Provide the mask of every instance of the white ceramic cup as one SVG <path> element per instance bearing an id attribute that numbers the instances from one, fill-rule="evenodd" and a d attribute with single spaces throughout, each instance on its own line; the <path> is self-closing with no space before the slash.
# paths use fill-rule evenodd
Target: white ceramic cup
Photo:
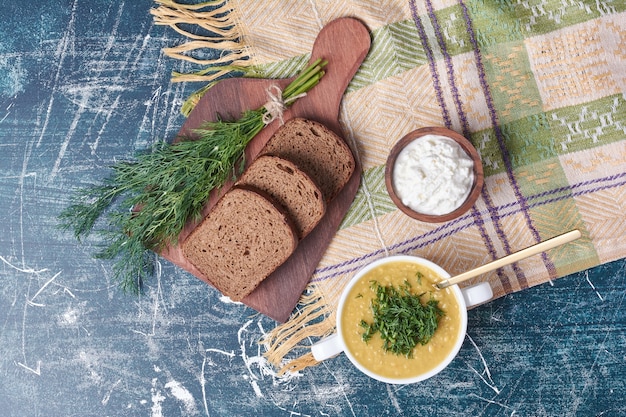
<path id="1" fill-rule="evenodd" d="M 397 384 L 406 384 L 419 382 L 429 378 L 441 372 L 455 357 L 463 344 L 467 328 L 467 308 L 490 300 L 494 296 L 489 282 L 484 282 L 461 289 L 456 285 L 448 287 L 453 293 L 459 306 L 460 325 L 459 331 L 453 347 L 449 354 L 435 367 L 429 371 L 413 377 L 399 379 L 382 376 L 364 367 L 350 352 L 345 345 L 341 320 L 346 300 L 351 289 L 365 274 L 382 264 L 399 261 L 416 263 L 432 270 L 443 279 L 450 278 L 450 274 L 434 263 L 420 257 L 403 255 L 397 255 L 380 259 L 369 264 L 359 271 L 351 280 L 343 291 L 338 305 L 337 320 L 337 332 L 313 345 L 311 349 L 315 359 L 321 361 L 332 357 L 344 352 L 355 367 L 368 376 L 383 382 Z"/>

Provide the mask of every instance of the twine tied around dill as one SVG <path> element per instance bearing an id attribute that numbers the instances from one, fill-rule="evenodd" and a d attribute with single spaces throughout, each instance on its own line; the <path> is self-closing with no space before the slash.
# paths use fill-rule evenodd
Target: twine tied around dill
<path id="1" fill-rule="evenodd" d="M 269 100 L 263 107 L 265 108 L 266 112 L 263 116 L 262 121 L 266 126 L 278 118 L 281 124 L 285 124 L 283 118 L 284 112 L 290 104 L 307 95 L 306 92 L 296 95 L 285 100 L 283 96 L 281 88 L 276 85 L 273 85 L 267 88 L 266 92 Z"/>

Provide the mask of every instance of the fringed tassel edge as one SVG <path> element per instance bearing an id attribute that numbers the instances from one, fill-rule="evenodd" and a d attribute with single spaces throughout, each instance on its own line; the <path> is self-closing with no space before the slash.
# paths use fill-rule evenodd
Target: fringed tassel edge
<path id="1" fill-rule="evenodd" d="M 311 286 L 309 292 L 301 297 L 299 310 L 285 323 L 278 326 L 264 336 L 260 342 L 267 349 L 264 355 L 270 363 L 277 367 L 279 375 L 289 372 L 296 372 L 320 363 L 314 359 L 310 351 L 294 359 L 285 361 L 285 357 L 297 347 L 310 348 L 310 345 L 301 345 L 302 341 L 311 337 L 322 338 L 329 335 L 335 330 L 336 316 L 334 305 L 336 297 L 327 295 L 337 293 L 334 288 L 323 291 L 319 287 Z"/>
<path id="2" fill-rule="evenodd" d="M 150 11 L 155 17 L 155 24 L 171 26 L 177 32 L 189 38 L 198 40 L 207 39 L 207 36 L 197 35 L 185 30 L 178 26 L 180 24 L 191 23 L 219 36 L 227 38 L 233 38 L 237 37 L 237 33 L 233 28 L 233 24 L 231 20 L 228 16 L 232 10 L 226 4 L 226 0 L 220 0 L 212 1 L 196 4 L 183 4 L 177 3 L 173 0 L 156 0 L 154 1 L 162 6 Z M 197 11 L 206 7 L 212 7 L 211 10 L 202 12 Z"/>
<path id="3" fill-rule="evenodd" d="M 159 6 L 149 11 L 154 17 L 155 24 L 168 26 L 190 40 L 177 46 L 163 49 L 164 54 L 168 57 L 206 67 L 198 71 L 186 73 L 176 71 L 172 72 L 172 82 L 205 82 L 204 86 L 193 93 L 186 99 L 181 108 L 181 113 L 187 117 L 207 90 L 220 80 L 232 74 L 237 73 L 247 77 L 257 76 L 258 71 L 252 64 L 249 48 L 245 43 L 236 23 L 233 10 L 226 0 L 213 0 L 195 4 L 185 4 L 172 0 L 154 0 Z M 194 52 L 204 49 L 220 52 L 210 59 L 204 59 L 194 56 Z M 186 25 L 198 27 L 204 30 L 206 34 L 197 34 L 185 29 Z"/>
<path id="4" fill-rule="evenodd" d="M 290 318 L 288 322 L 275 328 L 260 341 L 266 348 L 265 356 L 270 363 L 279 368 L 278 374 L 282 375 L 286 372 L 295 372 L 318 363 L 310 353 L 289 361 L 285 362 L 285 357 L 304 340 L 310 337 L 322 337 L 331 333 L 334 327 L 334 313 L 318 294 L 311 294 L 302 298 L 301 302 L 302 306 L 296 315 Z M 320 321 L 314 324 L 309 324 L 316 320 Z"/>
<path id="5" fill-rule="evenodd" d="M 160 6 L 149 11 L 154 17 L 155 24 L 168 26 L 191 40 L 177 46 L 163 49 L 165 56 L 209 67 L 194 73 L 188 73 L 173 72 L 172 82 L 200 81 L 209 82 L 214 81 L 233 71 L 244 71 L 250 64 L 249 48 L 245 44 L 233 18 L 233 10 L 228 4 L 228 0 L 220 0 L 208 1 L 197 4 L 185 4 L 179 3 L 174 0 L 154 0 Z M 193 56 L 193 52 L 203 49 L 221 52 L 217 58 L 204 59 Z M 192 25 L 205 30 L 207 34 L 195 34 L 183 28 L 183 25 Z"/>

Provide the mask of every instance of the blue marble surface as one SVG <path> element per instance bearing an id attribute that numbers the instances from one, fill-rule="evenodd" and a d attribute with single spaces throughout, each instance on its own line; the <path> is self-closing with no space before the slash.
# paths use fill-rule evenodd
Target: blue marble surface
<path id="1" fill-rule="evenodd" d="M 170 73 L 178 63 L 164 57 L 160 50 L 181 40 L 172 31 L 154 25 L 148 11 L 155 4 L 150 0 L 112 1 L 98 0 L 52 0 L 25 3 L 13 0 L 0 4 L 0 314 L 0 416 L 416 416 L 626 416 L 626 316 L 625 311 L 626 263 L 623 259 L 493 301 L 469 312 L 469 333 L 458 357 L 445 372 L 423 383 L 409 386 L 385 385 L 358 374 L 343 355 L 294 375 L 279 376 L 263 357 L 257 340 L 276 324 L 245 306 L 224 302 L 217 292 L 164 260 L 141 296 L 123 295 L 113 282 L 109 264 L 91 258 L 98 241 L 88 240 L 82 245 L 56 228 L 56 214 L 66 206 L 72 188 L 99 180 L 112 162 L 161 139 L 171 139 L 183 123 L 178 108 L 195 86 L 169 83 Z"/>

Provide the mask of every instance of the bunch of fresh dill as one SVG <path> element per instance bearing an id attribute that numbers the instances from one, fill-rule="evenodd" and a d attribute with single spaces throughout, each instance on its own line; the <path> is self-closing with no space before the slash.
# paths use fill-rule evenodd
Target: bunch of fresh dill
<path id="1" fill-rule="evenodd" d="M 369 323 L 363 320 L 359 324 L 365 329 L 362 338 L 365 342 L 369 341 L 375 333 L 379 332 L 383 342 L 383 349 L 398 355 L 411 357 L 413 348 L 419 343 L 423 345 L 429 342 L 438 326 L 439 320 L 445 313 L 438 307 L 438 301 L 431 298 L 423 304 L 421 299 L 424 294 L 413 294 L 410 290 L 410 283 L 406 280 L 403 286 L 397 287 L 390 285 L 384 286 L 374 280 L 371 285 L 376 294 L 371 303 L 371 307 L 373 314 L 373 322 Z"/>
<path id="2" fill-rule="evenodd" d="M 160 142 L 151 152 L 141 153 L 132 160 L 119 162 L 112 166 L 112 174 L 98 184 L 78 190 L 72 197 L 70 205 L 59 214 L 60 228 L 71 231 L 79 241 L 91 234 L 98 220 L 103 216 L 106 220 L 106 227 L 97 231 L 105 241 L 105 247 L 94 255 L 98 258 L 115 260 L 113 268 L 114 276 L 125 291 L 138 291 L 144 279 L 152 273 L 155 258 L 151 251 L 160 252 L 164 247 L 177 244 L 179 234 L 189 220 L 198 220 L 211 191 L 218 188 L 243 169 L 243 157 L 246 146 L 266 125 L 268 111 L 265 106 L 259 109 L 245 111 L 239 120 L 207 122 L 196 131 L 197 140 L 184 140 L 174 143 Z M 282 92 L 282 102 L 287 106 L 315 86 L 324 74 L 325 61 L 319 59 L 306 68 Z"/>

